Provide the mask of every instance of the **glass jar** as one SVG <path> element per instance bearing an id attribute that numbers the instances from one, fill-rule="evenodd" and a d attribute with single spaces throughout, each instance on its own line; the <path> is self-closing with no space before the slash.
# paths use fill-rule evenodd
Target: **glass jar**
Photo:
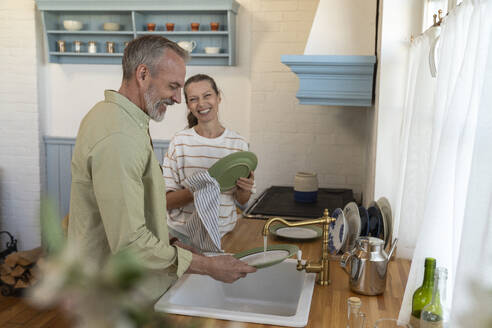
<path id="1" fill-rule="evenodd" d="M 447 269 L 442 267 L 436 269 L 434 287 L 431 302 L 422 309 L 420 320 L 420 328 L 432 328 L 436 327 L 441 328 L 445 328 L 449 327 L 449 310 L 447 307 L 446 299 Z"/>
<path id="2" fill-rule="evenodd" d="M 65 52 L 66 48 L 65 47 L 65 41 L 63 40 L 58 40 L 57 43 L 58 47 L 58 51 L 61 52 Z"/>
<path id="3" fill-rule="evenodd" d="M 364 313 L 360 311 L 361 306 L 361 302 L 360 298 L 356 297 L 349 297 L 347 301 L 348 308 L 347 311 L 347 323 L 346 328 L 364 328 L 365 322 L 366 317 Z"/>
<path id="4" fill-rule="evenodd" d="M 79 53 L 81 52 L 81 41 L 74 41 L 73 44 L 73 48 L 74 52 Z"/>
<path id="5" fill-rule="evenodd" d="M 88 44 L 88 52 L 91 53 L 97 53 L 97 46 L 95 41 L 89 41 Z"/>
<path id="6" fill-rule="evenodd" d="M 107 53 L 114 53 L 115 51 L 115 43 L 111 41 L 107 41 L 109 42 L 106 42 L 106 47 Z"/>

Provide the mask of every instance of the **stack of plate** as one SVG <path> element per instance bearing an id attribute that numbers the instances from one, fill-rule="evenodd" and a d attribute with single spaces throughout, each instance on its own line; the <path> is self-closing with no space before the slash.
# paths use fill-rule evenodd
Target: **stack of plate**
<path id="1" fill-rule="evenodd" d="M 332 217 L 338 219 L 330 226 L 329 241 L 333 241 L 333 249 L 330 244 L 331 253 L 342 253 L 350 250 L 354 248 L 356 239 L 362 236 L 366 236 L 375 237 L 384 240 L 385 244 L 385 250 L 389 250 L 392 238 L 393 224 L 393 220 L 390 203 L 385 197 L 381 197 L 377 201 L 373 201 L 367 209 L 361 205 L 359 208 L 355 202 L 351 202 L 346 205 L 343 210 L 337 209 L 332 213 Z"/>

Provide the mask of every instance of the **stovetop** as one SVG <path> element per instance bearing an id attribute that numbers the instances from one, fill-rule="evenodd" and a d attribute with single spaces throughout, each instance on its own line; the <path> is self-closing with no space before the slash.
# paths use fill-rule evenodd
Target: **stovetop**
<path id="1" fill-rule="evenodd" d="M 268 218 L 273 216 L 277 216 L 295 220 L 317 218 L 322 216 L 325 208 L 327 208 L 331 214 L 335 208 L 343 208 L 349 202 L 354 201 L 353 193 L 351 189 L 339 189 L 319 188 L 317 200 L 315 203 L 302 203 L 294 201 L 294 192 L 293 187 L 285 186 L 272 186 L 263 192 L 246 210 L 243 215 L 246 217 L 259 218 Z"/>

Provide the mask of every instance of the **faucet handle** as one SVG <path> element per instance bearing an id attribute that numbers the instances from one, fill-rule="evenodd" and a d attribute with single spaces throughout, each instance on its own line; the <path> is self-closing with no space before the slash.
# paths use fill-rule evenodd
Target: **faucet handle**
<path id="1" fill-rule="evenodd" d="M 297 253 L 297 260 L 300 261 L 302 260 L 302 250 L 298 250 Z"/>

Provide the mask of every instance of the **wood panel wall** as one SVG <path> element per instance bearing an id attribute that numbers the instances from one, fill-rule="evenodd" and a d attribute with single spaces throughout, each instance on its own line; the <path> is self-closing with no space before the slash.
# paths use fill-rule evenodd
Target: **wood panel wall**
<path id="1" fill-rule="evenodd" d="M 75 144 L 75 138 L 71 138 L 53 137 L 45 136 L 44 139 L 46 155 L 46 183 L 44 192 L 57 203 L 60 218 L 68 214 L 69 209 L 71 182 L 71 160 L 73 151 Z M 169 140 L 153 140 L 154 150 L 157 158 L 161 164 L 169 144 Z"/>

